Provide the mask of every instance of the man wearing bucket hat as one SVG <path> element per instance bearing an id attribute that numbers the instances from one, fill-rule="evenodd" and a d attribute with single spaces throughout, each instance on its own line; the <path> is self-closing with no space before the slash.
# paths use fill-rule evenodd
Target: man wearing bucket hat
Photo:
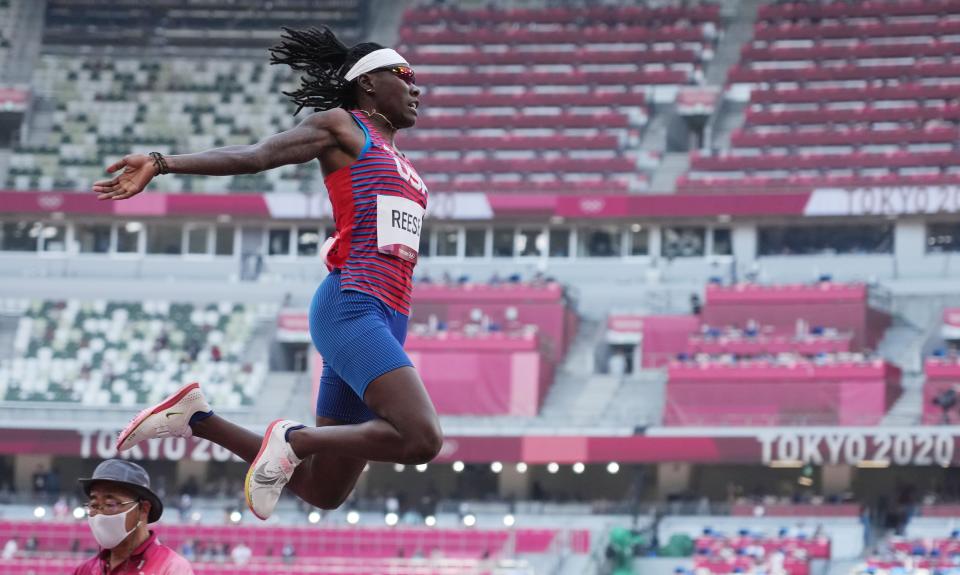
<path id="1" fill-rule="evenodd" d="M 142 467 L 130 461 L 111 459 L 99 464 L 90 478 L 78 480 L 88 500 L 86 506 L 90 528 L 101 549 L 98 554 L 85 562 L 74 571 L 74 575 L 194 575 L 191 566 L 184 558 L 158 540 L 157 535 L 148 529 L 148 524 L 156 522 L 163 513 L 163 501 L 151 490 L 149 476 Z"/>

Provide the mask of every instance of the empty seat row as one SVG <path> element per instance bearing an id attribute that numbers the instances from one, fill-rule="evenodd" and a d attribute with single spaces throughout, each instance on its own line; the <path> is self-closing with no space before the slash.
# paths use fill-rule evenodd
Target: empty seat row
<path id="1" fill-rule="evenodd" d="M 645 26 L 630 26 L 621 28 L 593 27 L 586 27 L 570 30 L 534 30 L 520 28 L 500 29 L 478 29 L 470 31 L 450 30 L 424 31 L 408 27 L 401 29 L 400 38 L 402 42 L 421 45 L 440 44 L 471 45 L 519 45 L 542 44 L 571 44 L 578 45 L 603 43 L 608 44 L 637 43 L 678 42 L 700 43 L 706 41 L 703 29 L 698 26 L 668 26 L 656 28 L 649 28 Z"/>
<path id="2" fill-rule="evenodd" d="M 867 153 L 856 153 L 837 155 L 831 154 L 738 156 L 724 153 L 713 156 L 706 156 L 694 153 L 691 159 L 691 164 L 695 169 L 709 171 L 792 170 L 803 169 L 838 169 L 856 167 L 863 168 L 868 167 L 887 168 L 923 166 L 952 167 L 960 164 L 960 152 L 935 152 L 921 153 L 895 152 L 887 154 Z"/>
<path id="3" fill-rule="evenodd" d="M 402 147 L 407 150 L 504 150 L 594 150 L 615 149 L 618 144 L 618 138 L 610 135 L 596 135 L 594 136 L 554 136 L 532 137 L 506 136 L 501 137 L 469 136 L 454 137 L 414 136 L 402 138 Z"/>
<path id="4" fill-rule="evenodd" d="M 415 66 L 434 65 L 440 66 L 519 65 L 558 65 L 575 63 L 579 65 L 604 64 L 626 64 L 635 65 L 652 64 L 695 63 L 698 58 L 697 52 L 688 48 L 677 48 L 665 50 L 648 50 L 626 49 L 603 51 L 580 49 L 569 51 L 544 50 L 540 51 L 483 52 L 477 50 L 466 52 L 439 52 L 422 50 L 412 47 L 401 47 L 403 55 Z"/>
<path id="5" fill-rule="evenodd" d="M 942 64 L 936 63 L 877 65 L 864 65 L 848 64 L 840 66 L 822 67 L 812 65 L 799 68 L 756 69 L 739 66 L 730 70 L 728 77 L 729 83 L 798 83 L 824 81 L 838 81 L 853 80 L 874 81 L 882 79 L 894 79 L 902 81 L 921 78 L 960 78 L 960 61 Z"/>
<path id="6" fill-rule="evenodd" d="M 942 19 L 936 22 L 856 23 L 830 24 L 796 24 L 784 23 L 768 24 L 760 22 L 756 25 L 754 39 L 767 41 L 784 40 L 827 39 L 856 38 L 864 39 L 875 38 L 930 37 L 950 36 L 960 33 L 960 20 Z"/>
<path id="7" fill-rule="evenodd" d="M 935 129 L 905 129 L 883 130 L 867 129 L 837 130 L 825 129 L 814 131 L 791 131 L 768 133 L 739 130 L 731 135 L 731 144 L 736 147 L 749 148 L 759 148 L 771 146 L 852 146 L 857 147 L 869 145 L 895 144 L 938 143 L 954 144 L 960 142 L 960 134 L 956 128 L 937 128 Z"/>
<path id="8" fill-rule="evenodd" d="M 778 177 L 762 176 L 747 176 L 737 175 L 733 177 L 705 176 L 697 174 L 689 174 L 680 177 L 677 182 L 677 190 L 681 193 L 695 193 L 770 192 L 807 191 L 819 187 L 878 187 L 899 185 L 904 186 L 925 186 L 956 185 L 960 184 L 960 174 L 943 174 L 909 175 L 892 174 L 881 176 L 848 175 L 840 176 L 821 175 L 817 176 L 795 175 Z"/>
<path id="9" fill-rule="evenodd" d="M 607 129 L 628 128 L 630 119 L 625 115 L 610 113 L 588 114 L 575 114 L 568 112 L 556 114 L 512 114 L 508 115 L 498 114 L 473 114 L 469 115 L 453 114 L 433 114 L 429 111 L 418 120 L 416 133 L 426 130 L 437 129 L 486 129 L 493 128 L 512 129 L 535 128 L 572 129 L 598 128 Z"/>
<path id="10" fill-rule="evenodd" d="M 883 0 L 867 2 L 801 2 L 764 4 L 758 8 L 758 21 L 810 20 L 832 18 L 849 18 L 909 16 L 924 16 L 928 15 L 939 16 L 958 13 L 957 3 L 952 0 Z"/>
<path id="11" fill-rule="evenodd" d="M 589 6 L 582 8 L 559 7 L 540 9 L 512 9 L 502 10 L 489 8 L 469 11 L 457 9 L 453 7 L 434 7 L 409 9 L 404 16 L 405 23 L 412 26 L 462 24 L 555 24 L 572 25 L 583 19 L 615 25 L 649 25 L 650 21 L 665 23 L 681 20 L 696 22 L 717 22 L 720 18 L 720 4 L 704 4 L 697 6 L 678 5 L 646 6 L 642 5 L 617 7 L 603 6 Z"/>
<path id="12" fill-rule="evenodd" d="M 960 122 L 960 103 L 943 106 L 923 106 L 919 102 L 910 106 L 898 107 L 876 107 L 871 105 L 856 109 L 846 108 L 827 108 L 819 107 L 815 109 L 774 111 L 759 109 L 747 109 L 746 114 L 746 124 L 753 127 L 763 126 L 810 125 L 835 125 L 877 123 L 922 123 L 939 120 L 953 122 Z"/>

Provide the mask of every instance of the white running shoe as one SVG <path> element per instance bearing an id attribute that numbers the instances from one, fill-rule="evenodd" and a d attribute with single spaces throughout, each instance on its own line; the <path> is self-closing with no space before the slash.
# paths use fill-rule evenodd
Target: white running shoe
<path id="1" fill-rule="evenodd" d="M 140 412 L 120 434 L 117 441 L 117 451 L 124 451 L 145 440 L 166 437 L 191 437 L 192 433 L 189 423 L 192 416 L 198 412 L 210 412 L 211 408 L 199 387 L 199 383 L 193 382 L 182 387 L 159 403 Z"/>
<path id="2" fill-rule="evenodd" d="M 245 480 L 245 495 L 248 506 L 255 516 L 263 520 L 269 518 L 274 510 L 284 487 L 292 476 L 297 465 L 301 462 L 286 439 L 286 431 L 292 427 L 303 427 L 302 424 L 289 420 L 277 419 L 268 426 L 258 454 L 248 469 Z"/>

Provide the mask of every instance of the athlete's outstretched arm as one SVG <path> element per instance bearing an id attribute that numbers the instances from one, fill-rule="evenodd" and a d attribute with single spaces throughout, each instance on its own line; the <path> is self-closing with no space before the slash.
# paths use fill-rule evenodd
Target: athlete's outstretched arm
<path id="1" fill-rule="evenodd" d="M 169 173 L 217 176 L 257 173 L 284 165 L 304 163 L 316 159 L 327 150 L 338 146 L 348 118 L 347 112 L 341 109 L 333 110 L 312 114 L 294 128 L 269 137 L 255 144 L 223 147 L 190 154 L 164 156 Z M 91 190 L 98 194 L 98 199 L 127 199 L 141 192 L 158 173 L 152 158 L 143 154 L 130 154 L 108 167 L 107 172 L 112 173 L 123 170 L 113 178 L 95 182 Z"/>

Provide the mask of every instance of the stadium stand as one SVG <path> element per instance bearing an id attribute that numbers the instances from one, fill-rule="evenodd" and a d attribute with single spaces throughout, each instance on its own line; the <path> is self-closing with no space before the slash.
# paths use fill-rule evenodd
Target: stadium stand
<path id="1" fill-rule="evenodd" d="M 286 129 L 294 122 L 289 116 L 293 111 L 281 93 L 293 78 L 285 69 L 247 60 L 201 60 L 175 57 L 161 62 L 126 58 L 80 57 L 48 54 L 42 57 L 34 75 L 33 88 L 39 94 L 54 98 L 57 102 L 46 144 L 15 148 L 11 159 L 7 185 L 15 189 L 82 189 L 101 175 L 108 159 L 148 148 L 170 154 L 219 146 L 251 143 L 260 137 Z M 158 190 L 182 192 L 265 191 L 300 191 L 322 186 L 315 170 L 305 166 L 289 166 L 260 175 L 219 178 L 196 178 L 177 176 L 157 181 Z"/>
<path id="2" fill-rule="evenodd" d="M 563 360 L 577 331 L 578 319 L 575 304 L 559 283 L 542 278 L 535 281 L 521 282 L 518 277 L 491 283 L 475 283 L 464 277 L 455 282 L 452 278 L 434 279 L 423 277 L 414 285 L 418 304 L 413 309 L 405 348 L 420 372 L 438 412 L 443 415 L 501 415 L 536 416 L 553 381 L 555 372 Z M 291 308 L 280 312 L 277 325 L 285 338 L 305 342 L 310 339 L 306 332 L 307 318 L 304 310 Z"/>
<path id="3" fill-rule="evenodd" d="M 153 46 L 219 48 L 266 47 L 276 42 L 279 27 L 307 20 L 327 23 L 349 43 L 355 43 L 364 33 L 368 2 L 361 0 L 275 0 L 267 4 L 253 0 L 188 2 L 168 2 L 146 5 L 135 0 L 123 0 L 106 5 L 92 0 L 51 0 L 47 3 L 46 26 L 43 40 L 46 45 L 70 47 L 100 44 L 106 35 L 114 46 L 142 46 L 146 37 Z"/>
<path id="4" fill-rule="evenodd" d="M 579 10 L 566 7 L 464 10 L 456 6 L 407 10 L 400 31 L 402 48 L 431 87 L 422 123 L 414 136 L 403 140 L 436 191 L 616 191 L 644 189 L 647 177 L 637 168 L 656 160 L 639 156 L 635 150 L 645 119 L 644 102 L 651 88 L 660 85 L 684 85 L 694 81 L 703 64 L 711 58 L 720 22 L 718 5 L 608 6 Z M 466 123 L 459 120 L 465 110 L 474 114 Z M 439 155 L 450 156 L 450 160 L 433 159 Z"/>
<path id="5" fill-rule="evenodd" d="M 730 286 L 708 284 L 705 305 L 695 316 L 655 316 L 638 318 L 640 360 L 645 367 L 667 366 L 668 376 L 664 423 L 668 425 L 857 425 L 876 425 L 900 395 L 900 369 L 872 354 L 891 320 L 889 315 L 868 305 L 869 289 L 863 284 L 845 284 L 826 281 L 815 284 L 776 285 L 738 284 Z M 630 318 L 608 318 L 608 329 L 616 335 L 618 324 Z"/>
<path id="6" fill-rule="evenodd" d="M 260 389 L 265 377 L 266 365 L 244 357 L 261 309 L 225 303 L 205 306 L 157 301 L 139 303 L 63 301 L 36 301 L 29 305 L 19 321 L 14 341 L 14 357 L 0 361 L 0 393 L 5 401 L 69 402 L 92 406 L 109 404 L 132 405 L 154 403 L 187 381 L 203 381 L 212 399 L 225 407 L 249 405 Z"/>
<path id="7" fill-rule="evenodd" d="M 821 2 L 773 4 L 760 7 L 753 40 L 744 45 L 739 64 L 729 72 L 728 85 L 749 87 L 750 99 L 743 127 L 731 134 L 731 148 L 692 153 L 690 172 L 678 180 L 679 192 L 706 192 L 738 189 L 809 188 L 821 186 L 922 185 L 957 184 L 957 98 L 953 84 L 960 74 L 956 61 L 957 6 L 949 3 L 885 1 L 867 5 Z"/>
<path id="8" fill-rule="evenodd" d="M 695 552 L 694 569 L 698 570 L 703 569 L 710 573 L 721 574 L 767 570 L 774 573 L 786 573 L 790 575 L 808 575 L 810 571 L 810 561 L 814 559 L 828 559 L 831 554 L 829 539 L 823 536 L 815 536 L 809 539 L 805 536 L 788 536 L 787 529 L 783 529 L 776 537 L 769 537 L 762 534 L 755 534 L 746 529 L 741 530 L 734 536 L 727 537 L 707 529 L 703 535 L 695 540 L 694 545 Z"/>
<path id="9" fill-rule="evenodd" d="M 416 160 L 434 191 L 620 191 L 643 188 L 646 176 L 639 169 L 657 161 L 635 150 L 645 120 L 644 101 L 651 86 L 688 84 L 711 55 L 719 24 L 718 5 L 683 8 L 673 6 L 651 9 L 638 6 L 588 11 L 586 19 L 568 9 L 465 11 L 439 9 L 410 11 L 401 31 L 402 48 L 431 87 L 421 127 L 398 143 Z M 145 148 L 170 153 L 249 142 L 290 126 L 289 106 L 280 92 L 294 80 L 285 70 L 255 61 L 173 57 L 157 60 L 47 53 L 42 59 L 32 82 L 37 93 L 57 100 L 52 131 L 43 143 L 15 149 L 6 185 L 15 189 L 78 189 L 99 175 L 108 159 Z M 216 46 L 275 39 L 278 22 L 297 21 L 302 2 L 286 2 L 283 10 L 266 11 L 249 2 L 217 9 L 202 5 L 174 5 L 138 9 L 136 3 L 122 3 L 117 12 L 93 9 L 76 0 L 59 0 L 49 3 L 46 45 L 65 46 L 94 42 L 84 31 L 89 24 L 118 30 L 117 44 L 153 37 L 159 45 L 201 43 Z M 288 167 L 264 175 L 211 179 L 176 176 L 157 183 L 166 191 L 308 191 L 323 186 L 312 168 Z M 343 23 L 360 22 L 363 16 L 345 8 L 357 3 L 327 2 Z M 449 16 L 466 23 L 465 15 L 475 24 L 463 24 L 452 34 L 436 29 Z M 504 33 L 519 22 L 538 24 L 532 35 Z M 504 62 L 502 51 L 516 42 L 527 46 Z M 631 24 L 623 30 L 605 30 L 614 21 Z M 541 41 L 551 41 L 550 49 L 535 49 Z M 344 35 L 349 42 L 355 29 L 348 25 Z M 481 51 L 472 47 L 482 40 L 488 45 Z"/>
<path id="10" fill-rule="evenodd" d="M 174 524 L 160 524 L 155 529 L 166 545 L 179 550 L 190 544 L 197 558 L 194 567 L 198 574 L 217 573 L 296 573 L 323 575 L 388 573 L 402 575 L 478 575 L 493 572 L 494 562 L 521 554 L 541 554 L 551 551 L 561 533 L 555 529 L 480 529 L 387 527 L 317 528 L 290 526 L 221 526 Z M 85 550 L 97 548 L 84 522 L 25 522 L 5 521 L 0 524 L 0 539 L 34 537 L 41 553 L 22 553 L 13 560 L 0 563 L 0 574 L 22 575 L 35 568 L 38 573 L 62 573 L 64 568 L 87 556 Z M 562 536 L 569 537 L 573 553 L 582 554 L 589 549 L 589 530 L 575 530 Z M 250 562 L 243 565 L 229 564 L 229 550 L 241 543 L 251 549 Z M 291 556 L 284 555 L 283 549 L 288 546 L 294 550 Z"/>
<path id="11" fill-rule="evenodd" d="M 0 64 L 5 64 L 11 43 L 12 30 L 12 26 L 15 21 L 13 10 L 17 5 L 12 6 L 9 0 L 0 0 Z"/>
<path id="12" fill-rule="evenodd" d="M 924 370 L 926 377 L 923 388 L 923 413 L 922 422 L 929 425 L 944 424 L 956 424 L 956 414 L 952 413 L 958 402 L 958 391 L 960 391 L 960 360 L 955 353 L 939 353 L 935 356 L 930 357 L 925 361 Z"/>

